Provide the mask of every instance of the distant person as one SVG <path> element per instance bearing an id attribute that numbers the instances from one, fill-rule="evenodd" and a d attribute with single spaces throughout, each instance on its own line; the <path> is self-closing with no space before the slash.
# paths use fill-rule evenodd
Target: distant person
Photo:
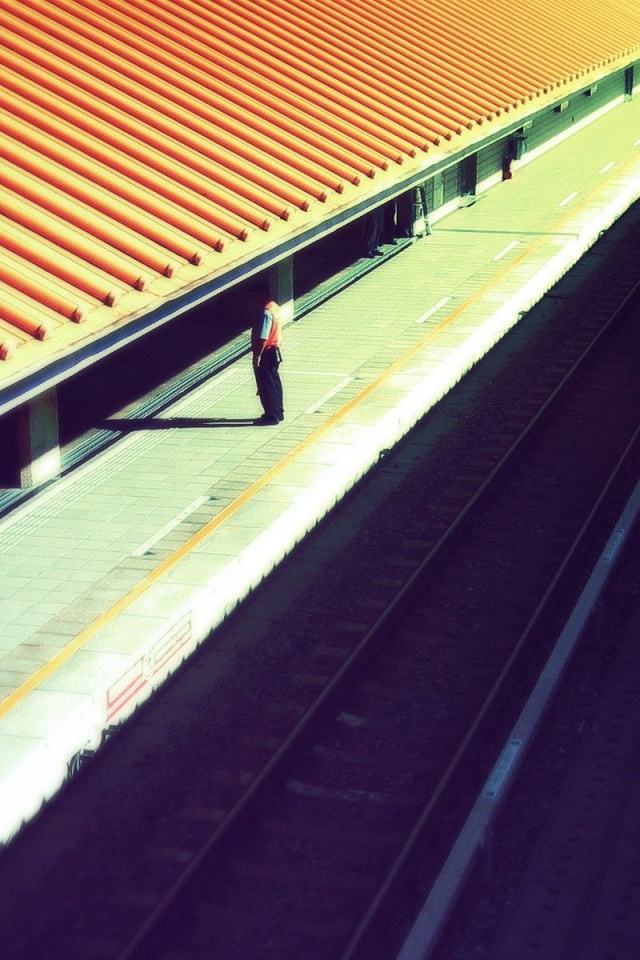
<path id="1" fill-rule="evenodd" d="M 395 198 L 379 206 L 365 215 L 363 219 L 363 232 L 364 254 L 368 259 L 383 255 L 379 245 L 395 245 L 398 239 L 403 236 L 398 220 L 397 202 Z"/>
<path id="2" fill-rule="evenodd" d="M 397 201 L 395 198 L 384 203 L 383 213 L 382 243 L 385 244 L 395 245 L 400 235 L 397 220 Z"/>
<path id="3" fill-rule="evenodd" d="M 382 256 L 382 252 L 378 249 L 381 242 L 384 226 L 384 208 L 380 206 L 365 214 L 362 222 L 363 230 L 364 257 L 370 258 Z"/>
<path id="4" fill-rule="evenodd" d="M 416 207 L 421 211 L 421 215 L 426 218 L 427 207 L 426 206 L 426 192 L 424 186 L 420 185 L 415 188 L 415 202 L 414 199 L 414 191 L 410 190 L 399 196 L 397 200 L 397 236 L 401 238 L 412 238 L 414 234 L 414 220 L 416 220 Z"/>
<path id="5" fill-rule="evenodd" d="M 281 362 L 281 330 L 280 307 L 270 297 L 269 284 L 259 283 L 253 289 L 255 305 L 251 334 L 251 342 L 256 389 L 265 413 L 254 422 L 260 425 L 274 425 L 284 420 L 283 390 L 279 372 L 279 366 Z"/>

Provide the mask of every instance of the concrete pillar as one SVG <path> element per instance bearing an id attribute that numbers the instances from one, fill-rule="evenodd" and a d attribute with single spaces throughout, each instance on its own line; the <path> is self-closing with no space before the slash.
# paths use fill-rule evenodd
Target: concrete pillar
<path id="1" fill-rule="evenodd" d="M 293 256 L 284 259 L 273 266 L 269 272 L 269 282 L 273 298 L 280 305 L 282 318 L 285 323 L 294 319 L 294 288 L 293 265 Z"/>
<path id="2" fill-rule="evenodd" d="M 18 412 L 18 446 L 20 487 L 29 488 L 38 486 L 44 482 L 59 475 L 61 466 L 58 426 L 57 390 L 53 388 L 27 402 Z"/>
<path id="3" fill-rule="evenodd" d="M 443 172 L 436 172 L 433 177 L 433 207 L 435 211 L 444 204 L 444 197 L 445 193 L 444 186 L 444 176 Z"/>
<path id="4" fill-rule="evenodd" d="M 634 64 L 625 69 L 624 76 L 624 88 L 625 100 L 630 100 L 634 98 L 635 75 Z"/>
<path id="5" fill-rule="evenodd" d="M 463 197 L 475 196 L 477 187 L 478 169 L 478 154 L 474 153 L 464 159 L 461 164 L 461 193 Z"/>

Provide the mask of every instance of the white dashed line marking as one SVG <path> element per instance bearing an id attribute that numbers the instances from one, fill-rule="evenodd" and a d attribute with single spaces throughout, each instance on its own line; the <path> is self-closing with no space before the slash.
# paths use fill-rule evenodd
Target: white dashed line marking
<path id="1" fill-rule="evenodd" d="M 147 552 L 161 540 L 164 536 L 170 532 L 201 506 L 210 499 L 206 496 L 201 496 L 195 500 L 185 508 L 159 530 L 148 540 L 139 547 L 134 550 L 131 555 L 135 557 L 143 556 Z"/>
<path id="2" fill-rule="evenodd" d="M 515 240 L 511 242 L 497 254 L 493 257 L 494 261 L 497 261 L 501 259 L 517 246 L 518 246 L 520 241 Z"/>
<path id="3" fill-rule="evenodd" d="M 452 298 L 450 296 L 446 296 L 439 301 L 431 308 L 418 318 L 417 317 L 416 323 L 423 323 L 449 302 Z"/>
<path id="4" fill-rule="evenodd" d="M 349 376 L 343 379 L 334 387 L 313 404 L 304 411 L 305 414 L 309 414 L 317 412 L 325 403 L 336 395 L 355 379 L 353 378 L 355 377 Z"/>

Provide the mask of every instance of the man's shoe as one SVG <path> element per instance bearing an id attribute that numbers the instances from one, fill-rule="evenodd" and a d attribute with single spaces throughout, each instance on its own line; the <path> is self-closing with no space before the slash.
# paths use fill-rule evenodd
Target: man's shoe
<path id="1" fill-rule="evenodd" d="M 255 425 L 276 425 L 280 422 L 278 418 L 272 417 L 266 415 L 262 415 L 262 416 L 253 421 Z"/>

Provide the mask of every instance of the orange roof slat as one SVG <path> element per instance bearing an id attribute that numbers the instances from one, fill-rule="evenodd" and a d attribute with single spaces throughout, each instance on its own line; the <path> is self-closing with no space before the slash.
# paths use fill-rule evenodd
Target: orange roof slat
<path id="1" fill-rule="evenodd" d="M 486 68 L 491 69 L 497 59 L 505 70 L 511 70 L 516 82 L 538 83 L 543 86 L 558 68 L 561 59 L 565 76 L 571 76 L 575 68 L 568 67 L 568 54 L 575 56 L 578 48 L 575 42 L 574 24 L 560 35 L 549 27 L 548 12 L 553 8 L 552 4 L 546 4 L 541 16 L 537 15 L 535 23 L 535 32 L 538 42 L 531 44 L 531 25 L 515 17 L 509 17 L 508 29 L 504 30 L 503 11 L 486 4 L 473 4 L 472 0 L 459 0 L 455 9 L 456 18 L 448 8 L 442 15 L 442 23 L 450 32 L 444 36 L 456 35 L 456 44 L 465 44 L 465 49 L 470 50 L 469 36 L 472 36 L 476 55 Z M 561 16 L 565 24 L 570 22 L 568 10 L 564 7 Z M 408 6 L 417 14 L 420 5 L 409 1 Z M 500 35 L 500 47 L 496 46 L 494 39 Z M 469 23 L 473 23 L 473 32 L 466 28 Z M 513 60 L 514 55 L 518 57 L 517 69 Z M 583 9 L 578 20 L 586 15 Z M 380 0 L 385 6 L 390 0 Z M 459 29 L 464 24 L 465 30 Z"/>
<path id="2" fill-rule="evenodd" d="M 54 352 L 58 328 L 118 301 L 118 310 L 96 312 L 96 324 L 126 323 L 142 302 L 154 311 L 179 290 L 234 269 L 235 275 L 265 252 L 315 235 L 326 217 L 347 218 L 372 201 L 377 191 L 427 171 L 430 159 L 455 158 L 456 144 L 479 142 L 483 130 L 493 138 L 543 103 L 640 59 L 640 10 L 635 0 L 563 0 L 562 5 L 543 0 L 424 0 L 311 0 L 0 0 L 3 28 L 0 37 L 0 132 L 5 148 L 0 175 L 0 359 L 9 360 L 30 343 L 33 349 L 48 335 Z M 127 292 L 145 289 L 144 301 Z M 75 342 L 68 326 L 66 343 Z"/>
<path id="3" fill-rule="evenodd" d="M 92 216 L 93 211 L 103 214 L 114 222 L 133 229 L 144 238 L 149 240 L 191 263 L 199 264 L 205 252 L 203 247 L 198 247 L 192 238 L 176 230 L 166 221 L 148 214 L 139 206 L 134 206 L 126 200 L 124 193 L 118 194 L 95 185 L 73 171 L 69 171 L 61 164 L 47 155 L 45 149 L 41 153 L 7 138 L 3 144 L 5 159 L 10 161 L 12 166 L 32 176 L 38 181 L 53 188 L 50 194 L 75 202 L 79 201 L 85 206 L 84 221 L 88 225 L 97 223 Z M 117 234 L 108 234 L 113 238 L 111 242 L 122 242 Z M 164 274 L 165 269 L 157 267 L 157 261 L 153 268 Z M 96 226 L 96 235 L 105 228 Z"/>
<path id="4" fill-rule="evenodd" d="M 219 162 L 246 173 L 247 166 L 256 168 L 255 180 L 262 179 L 265 187 L 297 204 L 303 202 L 287 188 L 286 181 L 323 200 L 322 191 L 312 184 L 314 177 L 324 183 L 322 176 L 318 177 L 317 169 L 326 164 L 322 151 L 328 151 L 344 163 L 361 166 L 360 153 L 350 153 L 337 137 L 334 143 L 327 139 L 324 128 L 325 142 L 306 152 L 308 163 L 291 152 L 291 139 L 282 138 L 282 129 L 289 129 L 293 136 L 305 138 L 313 146 L 318 140 L 299 121 L 299 112 L 283 125 L 282 112 L 271 109 L 272 133 L 281 136 L 286 153 L 281 154 L 281 164 L 265 164 L 269 177 L 253 163 L 247 143 L 260 150 L 265 130 L 254 126 L 254 136 L 247 134 L 252 128 L 246 109 L 246 97 L 239 100 L 240 109 L 230 123 L 229 110 L 221 111 L 215 107 L 220 98 L 219 79 L 213 85 L 203 72 L 192 80 L 186 77 L 180 82 L 175 35 L 158 42 L 158 54 L 165 49 L 168 66 L 157 56 L 154 60 L 137 48 L 144 46 L 143 41 L 129 38 L 134 52 L 129 63 L 116 53 L 122 46 L 115 30 L 95 36 L 85 29 L 87 42 L 98 62 L 107 66 L 110 75 L 98 77 L 115 83 L 120 90 L 128 92 L 135 88 L 143 101 L 156 109 L 159 97 L 164 99 L 164 112 L 172 115 L 177 120 L 199 131 L 203 119 L 214 123 L 214 138 L 235 150 L 240 150 L 242 162 L 234 161 L 232 153 L 217 157 Z M 56 51 L 56 42 L 45 34 L 43 41 L 51 52 Z M 145 71 L 145 84 L 142 88 L 138 81 L 140 68 Z M 70 31 L 57 25 L 58 34 L 67 39 Z M 82 64 L 82 43 L 76 42 L 80 59 L 75 62 Z M 238 125 L 245 130 L 244 141 L 237 137 Z M 235 137 L 232 141 L 221 138 L 223 130 Z M 343 169 L 338 171 L 339 176 L 353 178 Z M 287 171 L 287 164 L 291 164 L 297 172 Z M 229 96 L 234 88 L 228 88 L 225 92 Z M 76 5 L 71 2 L 66 5 L 71 9 Z M 171 88 L 171 102 L 166 99 Z M 53 22 L 50 28 L 52 33 L 56 26 Z M 194 79 L 200 85 L 194 89 Z M 205 65 L 202 57 L 201 68 Z"/>
<path id="5" fill-rule="evenodd" d="M 458 75 L 462 75 L 465 67 L 471 71 L 475 82 L 485 82 L 489 88 L 501 87 L 504 91 L 520 91 L 526 96 L 532 93 L 531 83 L 539 79 L 536 70 L 532 73 L 528 67 L 530 54 L 525 44 L 519 46 L 517 68 L 509 54 L 511 43 L 509 32 L 493 22 L 486 5 L 476 5 L 466 10 L 462 4 L 443 4 L 438 11 L 437 20 L 440 30 L 434 30 L 431 21 L 431 10 L 426 8 L 424 3 L 406 4 L 400 7 L 391 0 L 380 0 L 379 10 L 398 26 L 410 37 L 418 38 L 428 36 L 428 42 L 420 45 L 426 55 L 435 59 L 445 56 L 445 61 Z M 495 36 L 500 36 L 500 47 L 493 42 Z M 545 56 L 544 52 L 538 54 L 539 59 Z"/>
<path id="6" fill-rule="evenodd" d="M 190 110 L 200 113 L 202 99 L 212 108 L 219 102 L 221 93 L 225 96 L 237 95 L 238 85 L 221 90 L 219 74 L 213 78 L 206 72 L 210 65 L 210 60 L 203 55 L 184 56 L 189 52 L 184 49 L 180 58 L 176 57 L 176 32 L 160 33 L 155 38 L 155 57 L 151 59 L 145 51 L 145 41 L 128 32 L 127 41 L 132 50 L 129 54 L 130 66 L 128 74 L 136 78 L 140 72 L 133 67 L 145 69 L 147 86 L 154 88 L 152 77 L 157 76 L 166 94 L 167 84 L 184 92 L 190 99 Z M 109 22 L 99 13 L 93 17 L 93 11 L 88 12 L 89 2 L 78 4 L 72 0 L 66 0 L 65 7 L 71 11 L 77 10 L 82 17 L 92 16 L 92 22 L 100 23 L 100 36 L 96 38 L 85 28 L 83 33 L 91 41 L 98 42 L 108 51 L 107 56 L 113 59 L 114 52 L 123 49 L 119 33 L 123 28 L 129 31 L 138 24 L 130 17 L 130 4 L 122 6 L 126 13 L 118 14 Z M 292 113 L 289 119 L 297 121 L 295 135 L 314 143 L 306 125 L 300 122 L 300 115 Z M 244 115 L 238 114 L 235 120 L 250 127 L 251 117 L 246 110 L 246 99 L 240 98 L 239 105 L 244 108 Z M 324 146 L 331 141 L 341 154 L 346 154 L 338 136 L 332 141 L 327 140 Z M 225 114 L 218 110 L 214 118 L 225 126 Z M 271 109 L 271 119 L 281 121 L 281 111 Z M 280 166 L 277 175 L 286 177 L 290 174 Z M 126 64 L 118 63 L 123 75 L 127 75 Z M 324 137 L 330 136 L 332 132 L 324 123 Z M 315 163 L 324 161 L 319 151 L 315 156 Z M 158 21 L 153 15 L 150 19 L 151 29 Z M 288 140 L 279 131 L 282 143 L 286 145 Z M 241 86 L 242 78 L 237 77 L 233 80 Z M 181 105 L 189 107 L 185 100 L 181 100 Z M 253 129 L 263 132 L 258 124 Z M 359 152 L 350 159 L 359 159 Z M 82 30 L 84 25 L 80 23 L 78 28 Z M 114 26 L 114 19 L 120 26 Z M 296 158 L 289 156 L 290 162 Z M 277 135 L 278 129 L 272 131 Z"/>
<path id="7" fill-rule="evenodd" d="M 89 232 L 92 237 L 103 241 L 117 250 L 123 252 L 160 275 L 172 276 L 179 264 L 174 258 L 147 238 L 113 217 L 97 212 L 77 196 L 71 196 L 52 184 L 44 183 L 35 176 L 9 162 L 5 161 L 0 167 L 0 184 L 16 195 L 30 201 L 46 212 L 54 214 L 66 222 Z"/>
<path id="8" fill-rule="evenodd" d="M 72 291 L 54 283 L 50 275 L 23 259 L 6 252 L 0 258 L 0 280 L 18 290 L 67 319 L 81 323 L 87 316 L 92 305 L 76 298 Z"/>
<path id="9" fill-rule="evenodd" d="M 252 50 L 229 47 L 227 31 L 210 23 L 207 33 L 203 35 L 201 7 L 193 25 L 184 15 L 187 5 L 183 1 L 177 14 L 175 4 L 150 3 L 145 0 L 133 0 L 125 6 L 130 11 L 135 8 L 136 16 L 150 31 L 160 33 L 170 42 L 174 58 L 178 59 L 194 52 L 206 58 L 214 48 L 218 68 L 227 64 L 230 76 L 235 83 L 245 77 L 253 77 L 258 86 L 271 85 L 280 99 L 296 106 L 303 117 L 310 103 L 324 111 L 332 111 L 324 114 L 327 135 L 342 128 L 335 123 L 339 118 L 356 127 L 363 125 L 379 137 L 384 137 L 389 127 L 391 132 L 398 129 L 395 116 L 376 115 L 377 123 L 372 122 L 364 105 L 360 108 L 357 100 L 350 98 L 312 73 L 304 65 L 304 86 L 300 82 L 300 71 L 284 65 L 279 57 L 277 70 L 269 71 L 262 69 Z M 270 51 L 269 60 L 273 57 L 274 51 Z M 113 1 L 120 7 L 118 0 Z"/>
<path id="10" fill-rule="evenodd" d="M 44 54 L 33 57 L 31 63 L 25 63 L 24 59 L 5 51 L 5 59 L 13 64 L 22 60 L 22 69 L 27 76 L 55 96 L 60 96 L 63 90 L 71 102 L 81 106 L 87 103 L 87 96 L 97 98 L 92 105 L 92 112 L 102 115 L 105 119 L 142 140 L 147 127 L 146 137 L 151 144 L 166 144 L 166 149 L 176 153 L 175 143 L 182 143 L 192 148 L 185 158 L 191 160 L 194 168 L 211 169 L 215 161 L 214 156 L 209 157 L 209 163 L 204 162 L 211 150 L 203 137 L 188 130 L 172 120 L 150 115 L 146 109 L 132 97 L 84 77 L 80 77 L 62 61 L 56 62 L 52 55 Z M 270 212 L 285 218 L 289 215 L 286 207 L 280 203 L 271 210 L 261 208 L 251 197 L 244 200 L 242 192 L 232 193 L 220 183 L 218 201 L 220 205 L 258 227 L 268 230 Z M 201 161 L 197 159 L 196 148 L 201 154 Z M 266 203 L 275 206 L 270 199 L 266 197 Z"/>
<path id="11" fill-rule="evenodd" d="M 624 48 L 625 32 L 628 25 L 626 17 L 616 16 L 616 12 L 611 4 L 587 0 L 580 5 L 573 4 L 576 14 L 570 21 L 571 29 L 566 32 L 567 9 L 557 4 L 550 4 L 543 0 L 527 0 L 527 5 L 535 19 L 535 31 L 543 40 L 546 47 L 556 60 L 566 64 L 567 52 L 575 59 L 576 68 L 580 73 L 583 69 L 593 67 L 595 63 L 606 62 L 611 58 L 605 56 L 602 60 L 598 60 L 602 50 L 598 34 L 606 33 L 615 44 L 622 43 Z M 514 37 L 527 35 L 522 23 L 517 23 Z M 465 0 L 465 6 L 469 11 L 473 9 L 470 0 Z M 536 55 L 540 56 L 545 50 L 535 50 Z M 496 26 L 497 20 L 494 16 L 492 25 Z"/>
<path id="12" fill-rule="evenodd" d="M 19 331 L 38 340 L 44 340 L 49 337 L 54 324 L 44 317 L 45 306 L 33 299 L 20 293 L 13 283 L 7 284 L 0 279 L 0 317 L 7 321 Z"/>
<path id="13" fill-rule="evenodd" d="M 430 94 L 434 83 L 434 89 L 446 97 L 448 102 L 462 106 L 471 116 L 476 110 L 475 117 L 482 117 L 484 111 L 488 117 L 493 113 L 505 108 L 505 104 L 495 91 L 500 88 L 495 82 L 491 88 L 482 88 L 476 83 L 471 83 L 460 70 L 456 75 L 450 70 L 446 70 L 427 54 L 432 53 L 431 42 L 419 55 L 397 39 L 395 31 L 389 31 L 384 35 L 384 51 L 407 84 L 412 81 L 416 96 L 422 99 L 428 90 Z M 372 50 L 371 56 L 375 58 L 375 39 L 381 35 L 370 22 L 362 18 L 358 18 L 340 2 L 336 10 L 345 17 L 333 31 L 332 40 L 341 36 L 349 37 L 349 43 L 344 43 L 345 52 L 364 35 L 369 35 L 369 45 Z M 309 0 L 308 7 L 326 13 L 332 6 L 322 0 Z M 285 0 L 274 0 L 274 4 L 282 5 Z"/>
<path id="14" fill-rule="evenodd" d="M 218 251 L 223 250 L 223 241 L 219 233 L 212 230 L 210 225 L 147 189 L 141 184 L 124 176 L 120 171 L 90 160 L 31 126 L 20 123 L 0 109 L 0 132 L 6 135 L 5 146 L 8 157 L 43 179 L 48 180 L 73 194 L 82 191 L 86 199 L 106 212 L 114 213 L 125 223 L 128 219 L 139 228 L 144 213 L 150 214 L 156 219 L 150 231 L 158 234 L 158 241 L 171 248 L 174 244 L 177 253 L 194 262 L 194 252 L 189 250 L 189 244 L 193 245 L 192 237 Z M 122 201 L 133 206 L 128 218 Z M 166 226 L 176 228 L 182 235 L 171 233 Z M 93 190 L 90 184 L 95 184 L 103 193 Z"/>
<path id="15" fill-rule="evenodd" d="M 53 277 L 60 278 L 76 289 L 100 302 L 110 306 L 114 304 L 124 292 L 124 288 L 114 285 L 112 278 L 106 274 L 102 275 L 67 253 L 63 253 L 60 249 L 36 236 L 16 223 L 9 221 L 5 216 L 0 216 L 0 245 L 15 254 L 47 271 Z"/>
<path id="16" fill-rule="evenodd" d="M 394 22 L 401 27 L 401 31 L 381 28 L 378 24 L 378 17 L 373 21 L 354 6 L 345 4 L 340 0 L 309 0 L 304 9 L 320 16 L 328 11 L 340 19 L 332 35 L 348 36 L 350 42 L 362 37 L 380 64 L 380 48 L 383 53 L 383 61 L 405 64 L 404 76 L 415 76 L 416 95 L 424 97 L 431 95 L 430 79 L 434 78 L 446 88 L 447 97 L 453 96 L 468 107 L 479 101 L 481 109 L 485 107 L 479 92 L 488 97 L 492 110 L 502 101 L 496 94 L 501 88 L 495 81 L 490 87 L 482 88 L 466 74 L 460 63 L 455 61 L 456 50 L 451 50 L 454 70 L 444 69 L 434 56 L 438 41 L 431 31 L 420 33 L 415 19 L 403 17 L 403 9 L 394 4 L 393 11 Z M 278 7 L 287 7 L 287 0 L 273 0 Z M 514 79 L 512 67 L 506 76 L 512 83 Z M 513 87 L 505 83 L 505 91 L 512 93 Z M 413 36 L 417 37 L 414 44 L 406 42 Z M 460 97 L 456 98 L 456 90 L 460 92 Z"/>
<path id="17" fill-rule="evenodd" d="M 118 63 L 123 58 L 117 58 L 101 48 L 95 49 L 88 43 L 67 43 L 74 38 L 68 29 L 58 28 L 58 39 L 54 38 L 33 24 L 15 24 L 16 33 L 33 37 L 35 32 L 46 52 L 43 56 L 43 66 L 50 67 L 53 63 L 48 57 L 61 57 L 67 65 L 67 76 L 75 68 L 86 72 L 100 84 L 105 96 L 107 85 L 114 87 L 121 95 L 111 94 L 110 99 L 119 108 L 127 110 L 132 96 L 136 104 L 145 103 L 164 117 L 184 123 L 195 102 L 193 93 L 181 95 L 179 91 L 174 91 L 171 99 L 166 98 L 167 84 L 153 84 L 149 74 L 145 85 L 139 84 L 136 74 L 126 62 Z M 246 170 L 237 170 L 226 174 L 227 186 L 236 187 L 234 173 L 240 173 L 246 182 L 242 189 L 248 195 L 252 194 L 255 202 L 269 208 L 276 215 L 281 215 L 282 204 L 277 204 L 267 193 L 259 191 L 246 176 Z M 273 177 L 268 180 L 269 192 L 304 209 L 308 203 L 307 196 Z M 307 193 L 315 193 L 316 189 L 309 178 L 303 186 Z M 86 71 L 89 51 L 94 62 L 90 71 Z M 192 123 L 187 125 L 197 128 L 200 124 Z M 223 179 L 226 175 L 221 171 L 217 174 Z M 170 133 L 174 134 L 175 130 L 168 127 Z M 75 75 L 79 82 L 81 75 Z"/>
<path id="18" fill-rule="evenodd" d="M 320 29 L 308 17 L 312 4 L 308 3 L 305 9 L 306 17 L 298 13 L 296 20 L 298 27 L 297 32 L 303 31 L 314 38 L 314 43 L 343 51 L 343 56 L 352 56 L 354 50 L 358 49 L 358 64 L 367 64 L 369 68 L 380 73 L 380 55 L 393 58 L 397 74 L 385 77 L 385 81 L 394 88 L 411 94 L 414 103 L 421 101 L 425 93 L 424 81 L 428 76 L 436 84 L 448 104 L 455 104 L 462 112 L 462 116 L 475 120 L 485 111 L 490 115 L 497 105 L 484 100 L 468 83 L 463 95 L 457 89 L 456 84 L 446 72 L 428 71 L 428 65 L 396 41 L 392 35 L 376 29 L 375 24 L 361 19 L 356 26 L 342 20 L 335 29 L 328 30 L 325 23 Z M 274 0 L 266 16 L 275 19 L 277 15 L 274 11 L 284 5 L 284 0 Z M 322 2 L 321 7 L 326 11 L 327 5 Z"/>
<path id="19" fill-rule="evenodd" d="M 423 122 L 415 118 L 415 111 L 405 107 L 388 93 L 374 90 L 363 81 L 336 67 L 331 69 L 318 58 L 308 57 L 305 63 L 306 85 L 305 97 L 316 94 L 335 114 L 340 108 L 353 116 L 353 121 L 358 125 L 374 113 L 380 130 L 399 136 L 406 135 L 417 138 L 417 145 L 421 145 L 428 131 L 434 136 L 451 136 L 451 131 L 445 128 L 437 117 L 425 117 Z M 279 49 L 275 84 L 282 88 L 278 94 L 304 110 L 306 101 L 295 87 L 295 56 Z M 227 54 L 237 67 L 248 70 L 250 59 L 238 45 L 227 45 Z M 283 81 L 288 80 L 288 87 Z M 357 99 L 352 96 L 355 91 Z"/>
<path id="20" fill-rule="evenodd" d="M 320 76 L 328 73 L 334 80 L 334 85 L 341 89 L 344 77 L 351 88 L 358 90 L 368 98 L 375 99 L 376 106 L 384 105 L 394 113 L 416 124 L 416 128 L 422 132 L 424 117 L 410 88 L 409 78 L 404 75 L 402 83 L 393 76 L 381 77 L 380 69 L 374 69 L 366 57 L 356 55 L 357 47 L 353 44 L 346 50 L 347 56 L 340 57 L 335 54 L 335 44 L 326 42 L 328 31 L 314 33 L 316 42 L 306 39 L 312 31 L 296 32 L 295 48 L 302 53 L 306 68 L 313 68 Z M 234 5 L 222 2 L 220 6 L 224 11 L 229 36 L 241 46 L 246 37 L 259 39 L 263 45 L 276 45 L 279 51 L 278 60 L 287 54 L 291 33 L 291 21 L 284 30 L 281 25 L 282 21 L 270 15 L 270 10 L 263 11 L 260 21 L 247 22 L 246 16 L 235 13 Z M 435 115 L 440 120 L 450 120 L 455 124 L 471 126 L 473 122 L 469 117 L 458 114 L 441 103 Z M 318 40 L 324 41 L 319 52 Z"/>
<path id="21" fill-rule="evenodd" d="M 81 259 L 104 270 L 117 279 L 137 290 L 144 290 L 151 278 L 148 272 L 144 271 L 141 265 L 104 244 L 99 242 L 84 230 L 73 227 L 63 218 L 49 213 L 30 201 L 10 193 L 4 193 L 0 188 L 0 213 L 30 231 L 36 237 L 47 239 L 63 249 L 75 254 Z"/>
<path id="22" fill-rule="evenodd" d="M 149 139 L 136 138 L 103 120 L 90 115 L 88 111 L 67 102 L 61 103 L 49 92 L 27 80 L 23 80 L 21 94 L 17 93 L 19 78 L 6 70 L 3 79 L 12 96 L 11 106 L 17 114 L 31 121 L 34 116 L 44 129 L 74 147 L 107 162 L 112 162 L 116 170 L 133 172 L 140 183 L 159 190 L 162 196 L 183 204 L 192 212 L 205 218 L 213 225 L 240 239 L 247 239 L 246 225 L 233 220 L 211 203 L 206 203 L 204 189 L 211 186 L 206 178 L 153 148 Z M 28 102 L 21 95 L 26 93 L 30 97 Z M 55 112 L 50 109 L 55 103 Z"/>
<path id="23" fill-rule="evenodd" d="M 15 335 L 15 328 L 11 326 L 11 333 L 4 328 L 10 326 L 4 321 L 0 320 L 0 361 L 5 361 L 11 358 L 14 354 L 19 342 Z"/>
<path id="24" fill-rule="evenodd" d="M 307 86 L 326 96 L 328 91 L 338 104 L 345 95 L 351 101 L 353 90 L 357 91 L 359 96 L 356 106 L 362 103 L 364 109 L 375 109 L 377 116 L 390 124 L 389 129 L 395 131 L 399 120 L 420 137 L 424 137 L 425 118 L 416 118 L 417 110 L 405 93 L 400 97 L 391 95 L 390 86 L 384 80 L 369 73 L 368 82 L 362 78 L 368 74 L 361 69 L 355 69 L 348 63 L 330 54 L 320 56 L 314 53 L 314 46 L 303 41 L 296 45 L 286 43 L 285 39 L 289 34 L 288 30 L 280 31 L 283 42 L 279 44 L 267 42 L 266 57 L 276 54 L 279 76 L 294 77 L 299 66 L 297 50 L 301 49 Z M 248 23 L 256 23 L 256 18 L 251 20 L 250 12 L 244 7 L 242 16 L 234 15 L 228 6 L 225 10 L 225 35 L 229 36 L 234 58 L 239 57 L 244 65 L 248 59 L 243 51 L 245 30 L 243 28 L 245 13 Z M 214 19 L 218 14 L 217 8 L 210 17 L 206 5 L 200 8 L 199 17 L 206 17 L 210 30 L 222 37 Z M 268 9 L 264 11 L 265 19 L 269 14 Z M 165 8 L 170 5 L 162 3 Z"/>

